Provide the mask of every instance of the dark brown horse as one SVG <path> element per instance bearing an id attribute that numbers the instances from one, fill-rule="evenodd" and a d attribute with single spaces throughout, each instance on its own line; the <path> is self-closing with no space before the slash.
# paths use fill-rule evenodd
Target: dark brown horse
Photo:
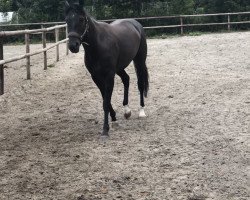
<path id="1" fill-rule="evenodd" d="M 91 75 L 93 80 L 101 92 L 103 98 L 104 120 L 102 135 L 104 137 L 108 136 L 109 128 L 109 124 L 108 115 L 110 114 L 112 121 L 116 121 L 116 114 L 111 105 L 111 98 L 113 90 L 115 73 L 116 74 L 121 77 L 124 87 L 124 99 L 123 104 L 125 107 L 125 117 L 129 119 L 131 112 L 128 105 L 129 77 L 125 70 L 132 60 L 134 63 L 138 79 L 138 86 L 140 94 L 140 105 L 141 107 L 139 117 L 145 117 L 144 106 L 144 99 L 147 95 L 149 85 L 148 78 L 148 73 L 145 61 L 147 56 L 147 44 L 144 29 L 140 23 L 132 19 L 117 20 L 110 24 L 99 22 L 89 17 L 86 13 L 83 7 L 83 0 L 69 0 L 65 2 L 65 8 L 66 22 L 68 26 L 69 46 L 70 51 L 78 54 L 81 43 L 83 45 L 85 52 L 85 63 L 87 68 Z"/>

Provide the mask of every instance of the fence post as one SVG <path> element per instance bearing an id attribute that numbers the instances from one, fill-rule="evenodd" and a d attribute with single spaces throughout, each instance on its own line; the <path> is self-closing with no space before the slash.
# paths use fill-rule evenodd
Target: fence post
<path id="1" fill-rule="evenodd" d="M 4 65 L 0 65 L 0 95 L 3 95 L 4 93 Z M 0 37 L 0 60 L 3 60 L 3 37 Z"/>
<path id="2" fill-rule="evenodd" d="M 180 20 L 181 28 L 181 35 L 185 34 L 184 33 L 183 22 L 183 17 L 180 16 Z"/>
<path id="3" fill-rule="evenodd" d="M 56 28 L 55 31 L 55 38 L 57 44 L 59 41 L 59 28 Z M 59 45 L 60 44 L 56 45 L 56 61 L 59 61 Z"/>
<path id="4" fill-rule="evenodd" d="M 26 64 L 27 74 L 27 78 L 28 80 L 31 79 L 30 64 L 30 56 L 27 56 L 26 59 Z M 30 53 L 30 38 L 28 33 L 25 33 L 25 38 L 26 50 L 26 54 Z"/>
<path id="5" fill-rule="evenodd" d="M 66 55 L 70 54 L 69 53 L 69 41 L 66 41 Z M 68 37 L 68 26 L 66 26 L 66 40 Z"/>
<path id="6" fill-rule="evenodd" d="M 230 13 L 228 13 L 228 31 L 232 30 L 231 29 L 231 23 L 230 25 L 231 22 L 230 17 Z"/>
<path id="7" fill-rule="evenodd" d="M 43 31 L 42 34 L 42 39 L 43 47 L 45 50 L 46 46 L 46 31 Z M 44 51 L 44 70 L 47 70 L 47 51 Z M 42 27 L 43 28 L 44 28 L 43 24 Z"/>

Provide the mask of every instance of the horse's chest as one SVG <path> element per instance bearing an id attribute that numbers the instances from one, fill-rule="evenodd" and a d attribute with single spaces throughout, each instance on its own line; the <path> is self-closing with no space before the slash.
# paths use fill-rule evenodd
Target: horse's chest
<path id="1" fill-rule="evenodd" d="M 112 68 L 112 65 L 108 58 L 104 59 L 106 58 L 100 58 L 89 56 L 85 56 L 85 64 L 88 70 L 91 74 L 105 74 L 105 73 L 107 70 L 107 68 L 110 69 Z"/>
<path id="2" fill-rule="evenodd" d="M 94 71 L 98 70 L 98 60 L 97 60 L 90 56 L 86 56 L 85 54 L 85 63 L 86 67 L 91 74 L 95 72 Z"/>
<path id="3" fill-rule="evenodd" d="M 101 51 L 96 51 L 91 53 L 89 52 L 85 52 L 85 64 L 90 73 L 94 73 L 97 72 L 97 73 L 101 72 L 106 71 L 107 67 L 110 70 L 115 69 L 115 67 L 117 64 L 118 56 L 111 50 L 109 51 L 105 50 L 107 51 L 102 51 L 102 53 L 99 52 Z"/>

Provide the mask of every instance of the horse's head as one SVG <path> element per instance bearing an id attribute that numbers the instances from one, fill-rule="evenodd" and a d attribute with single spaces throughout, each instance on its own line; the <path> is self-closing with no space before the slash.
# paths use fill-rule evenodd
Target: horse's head
<path id="1" fill-rule="evenodd" d="M 66 0 L 65 3 L 65 19 L 68 26 L 69 47 L 69 48 L 72 53 L 78 53 L 81 43 L 81 41 L 84 36 L 88 30 L 88 23 L 87 16 L 83 8 L 83 0 Z"/>

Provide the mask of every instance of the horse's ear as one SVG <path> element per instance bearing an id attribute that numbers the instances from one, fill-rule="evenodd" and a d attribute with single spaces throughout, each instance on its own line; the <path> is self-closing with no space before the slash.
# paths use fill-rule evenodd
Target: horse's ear
<path id="1" fill-rule="evenodd" d="M 68 1 L 66 0 L 65 3 L 65 8 L 64 6 L 65 11 L 64 9 L 65 13 L 66 14 L 70 8 L 70 5 Z"/>
<path id="2" fill-rule="evenodd" d="M 79 4 L 78 5 L 81 11 L 85 12 L 84 9 L 84 0 L 79 0 Z"/>
<path id="3" fill-rule="evenodd" d="M 70 5 L 68 1 L 66 0 L 65 3 L 65 7 L 66 9 L 70 7 Z"/>

